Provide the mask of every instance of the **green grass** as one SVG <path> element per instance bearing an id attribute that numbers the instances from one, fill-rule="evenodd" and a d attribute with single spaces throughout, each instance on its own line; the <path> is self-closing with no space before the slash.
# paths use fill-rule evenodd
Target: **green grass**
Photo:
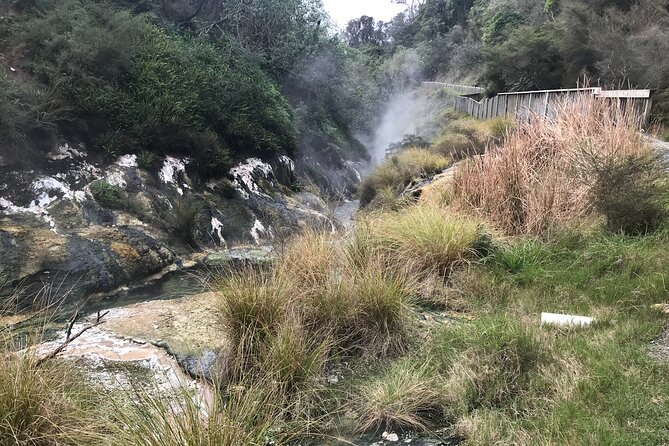
<path id="1" fill-rule="evenodd" d="M 454 329 L 447 329 L 436 337 L 436 358 L 468 353 L 475 355 L 475 370 L 491 358 L 503 359 L 501 366 L 492 368 L 494 378 L 474 386 L 482 400 L 470 407 L 480 407 L 461 416 L 460 429 L 470 437 L 468 444 L 664 444 L 669 438 L 667 431 L 669 400 L 669 367 L 648 355 L 648 343 L 659 335 L 666 322 L 664 316 L 650 309 L 650 305 L 666 300 L 666 232 L 640 238 L 631 238 L 599 233 L 565 232 L 546 242 L 527 240 L 513 242 L 503 247 L 484 264 L 461 273 L 458 279 L 476 317 L 475 321 Z M 537 326 L 540 311 L 593 315 L 600 321 L 588 329 L 562 329 Z M 499 400 L 488 396 L 505 394 L 512 397 L 513 405 L 479 404 Z M 497 321 L 486 329 L 486 321 Z M 509 370 L 523 373 L 508 375 Z"/>
<path id="2" fill-rule="evenodd" d="M 200 403 L 188 392 L 175 396 L 134 395 L 108 419 L 100 418 L 106 429 L 101 440 L 120 445 L 197 444 L 213 445 L 262 444 L 269 438 L 280 444 L 337 444 L 336 438 L 377 437 L 381 431 L 428 433 L 437 430 L 444 436 L 462 437 L 465 445 L 659 445 L 669 443 L 669 364 L 649 355 L 648 347 L 667 324 L 666 316 L 650 306 L 667 300 L 669 229 L 638 237 L 611 234 L 603 228 L 557 229 L 543 238 L 506 238 L 483 242 L 479 224 L 437 208 L 420 206 L 393 213 L 378 214 L 359 224 L 351 240 L 309 231 L 290 241 L 271 267 L 233 271 L 217 283 L 218 309 L 229 346 L 216 374 L 226 385 L 215 387 L 211 418 L 202 418 Z M 29 369 L 29 376 L 2 363 L 0 378 L 0 407 L 3 432 L 25 432 L 29 437 L 86 428 L 94 411 L 70 391 L 79 388 L 63 378 L 59 368 Z M 460 306 L 436 322 L 425 319 L 421 301 L 429 293 L 457 294 Z M 540 326 L 541 311 L 595 316 L 597 323 L 585 328 Z M 328 383 L 331 375 L 342 377 L 337 384 Z"/>
<path id="3" fill-rule="evenodd" d="M 98 203 L 103 206 L 112 209 L 117 209 L 121 210 L 127 208 L 127 193 L 121 188 L 111 184 L 105 180 L 97 180 L 92 182 L 90 186 L 92 195 Z"/>
<path id="4" fill-rule="evenodd" d="M 372 216 L 360 228 L 356 242 L 364 245 L 357 247 L 357 251 L 375 252 L 400 269 L 419 274 L 429 272 L 436 272 L 444 276 L 455 264 L 477 257 L 477 248 L 482 248 L 485 243 L 486 235 L 481 225 L 471 219 L 467 219 L 435 206 L 413 206 L 394 213 L 385 213 Z"/>
<path id="5" fill-rule="evenodd" d="M 443 406 L 443 397 L 434 373 L 426 365 L 410 360 L 401 360 L 390 365 L 379 374 L 373 376 L 355 389 L 351 407 L 356 414 L 359 432 L 376 432 L 400 430 L 425 430 L 428 423 L 441 415 Z"/>

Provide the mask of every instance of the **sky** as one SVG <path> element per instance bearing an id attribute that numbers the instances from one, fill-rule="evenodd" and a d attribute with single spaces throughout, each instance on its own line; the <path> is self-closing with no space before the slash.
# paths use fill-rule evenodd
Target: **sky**
<path id="1" fill-rule="evenodd" d="M 391 0 L 324 0 L 324 4 L 326 9 L 332 18 L 340 27 L 344 27 L 349 20 L 365 15 L 371 16 L 378 20 L 388 21 L 398 13 L 404 10 L 404 5 L 393 4 Z"/>

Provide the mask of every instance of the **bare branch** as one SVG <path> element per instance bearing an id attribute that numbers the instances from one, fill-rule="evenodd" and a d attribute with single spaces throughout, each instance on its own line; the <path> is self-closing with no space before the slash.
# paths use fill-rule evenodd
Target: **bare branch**
<path id="1" fill-rule="evenodd" d="M 73 335 L 71 335 L 71 331 L 76 320 L 78 313 L 72 318 L 67 330 L 66 340 L 48 354 L 37 361 L 36 366 L 38 367 L 47 361 L 54 358 L 60 353 L 72 342 L 89 330 L 99 325 L 104 322 L 103 319 L 109 312 L 109 311 L 102 313 L 98 310 L 95 322 L 83 327 L 80 331 Z"/>

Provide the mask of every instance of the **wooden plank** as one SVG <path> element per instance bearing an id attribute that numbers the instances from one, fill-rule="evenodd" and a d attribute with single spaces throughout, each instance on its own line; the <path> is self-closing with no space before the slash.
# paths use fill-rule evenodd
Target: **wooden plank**
<path id="1" fill-rule="evenodd" d="M 542 94 L 547 92 L 551 93 L 564 92 L 593 92 L 597 93 L 602 91 L 602 89 L 598 87 L 591 87 L 589 88 L 576 88 L 544 90 L 525 91 L 498 93 L 501 95 L 517 95 L 538 94 Z"/>
<path id="2" fill-rule="evenodd" d="M 651 90 L 646 89 L 644 90 L 603 90 L 595 94 L 597 97 L 604 98 L 650 98 Z"/>

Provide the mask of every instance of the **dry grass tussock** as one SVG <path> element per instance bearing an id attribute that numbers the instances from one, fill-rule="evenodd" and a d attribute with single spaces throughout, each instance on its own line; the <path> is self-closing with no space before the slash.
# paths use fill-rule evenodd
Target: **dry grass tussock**
<path id="1" fill-rule="evenodd" d="M 528 123 L 521 123 L 509 134 L 501 147 L 491 149 L 485 154 L 462 165 L 456 173 L 453 185 L 452 203 L 455 208 L 479 215 L 510 234 L 540 234 L 555 224 L 582 217 L 592 209 L 592 184 L 582 181 L 587 172 L 577 171 L 583 164 L 584 154 L 595 154 L 606 159 L 623 159 L 627 157 L 645 157 L 650 155 L 651 149 L 637 130 L 636 117 L 626 113 L 618 104 L 583 96 L 574 101 L 565 101 L 557 106 L 557 117 L 552 120 L 534 119 Z"/>
<path id="2" fill-rule="evenodd" d="M 451 164 L 450 159 L 442 155 L 418 148 L 410 148 L 390 157 L 377 166 L 363 182 L 360 187 L 360 197 L 361 205 L 373 208 L 385 208 L 394 207 L 394 201 L 411 182 L 418 179 L 425 178 L 443 171 Z"/>
<path id="3" fill-rule="evenodd" d="M 307 383 L 320 373 L 329 354 L 336 352 L 366 351 L 375 355 L 397 352 L 405 348 L 411 316 L 409 306 L 414 288 L 407 276 L 385 269 L 381 262 L 369 261 L 364 269 L 358 268 L 351 261 L 344 244 L 320 233 L 308 231 L 290 243 L 270 271 L 244 270 L 233 274 L 221 285 L 219 311 L 235 353 L 230 359 L 242 364 L 240 369 L 244 374 L 255 373 L 259 375 L 274 374 L 280 376 L 289 387 Z"/>
<path id="4" fill-rule="evenodd" d="M 425 273 L 437 273 L 445 277 L 455 264 L 475 257 L 479 248 L 485 243 L 486 235 L 482 225 L 474 219 L 461 216 L 439 206 L 419 205 L 407 208 L 395 213 L 373 215 L 361 223 L 354 244 L 358 245 L 353 252 L 375 252 L 382 258 L 389 259 L 391 265 L 410 274 L 421 276 Z"/>
<path id="5" fill-rule="evenodd" d="M 132 404 L 119 405 L 115 410 L 109 434 L 104 444 L 120 446 L 177 446 L 188 445 L 211 446 L 265 446 L 268 441 L 268 432 L 280 425 L 285 408 L 276 403 L 277 395 L 273 386 L 267 381 L 267 385 L 239 386 L 227 389 L 224 394 L 215 388 L 206 411 L 202 408 L 206 406 L 198 396 L 185 389 L 178 389 L 174 395 L 154 395 L 138 389 Z M 288 431 L 274 435 L 277 440 L 288 441 L 292 436 Z"/>
<path id="6" fill-rule="evenodd" d="M 29 350 L 19 353 L 6 341 L 0 347 L 0 445 L 25 445 L 36 446 L 92 444 L 97 436 L 96 430 L 101 427 L 96 417 L 94 392 L 86 386 L 75 369 L 67 364 L 55 361 L 39 364 L 39 358 Z"/>
<path id="7" fill-rule="evenodd" d="M 403 360 L 393 364 L 379 376 L 360 385 L 355 391 L 351 406 L 357 417 L 358 429 L 362 432 L 379 432 L 385 430 L 409 429 L 416 430 L 426 430 L 426 420 L 437 417 L 442 413 L 443 405 L 443 398 L 439 388 L 438 378 L 427 365 L 415 363 L 409 360 Z"/>
<path id="8" fill-rule="evenodd" d="M 415 337 L 415 321 L 411 308 L 421 291 L 420 277 L 433 279 L 439 270 L 443 276 L 456 263 L 471 256 L 481 234 L 479 226 L 437 208 L 417 207 L 400 213 L 378 214 L 356 230 L 351 241 L 313 231 L 306 231 L 287 245 L 271 269 L 246 269 L 232 273 L 218 285 L 219 300 L 218 311 L 230 342 L 222 379 L 249 387 L 272 386 L 280 397 L 277 405 L 291 408 L 289 419 L 313 419 L 319 413 L 327 413 L 321 405 L 323 375 L 328 365 L 337 358 L 376 359 L 408 352 Z M 408 419 L 396 423 L 404 425 L 419 426 L 418 422 L 410 422 L 412 402 L 407 402 Z M 385 423 L 383 421 L 369 421 L 364 427 Z M 417 411 L 422 412 L 423 402 L 416 400 Z M 376 414 L 367 419 L 377 420 Z"/>
<path id="9" fill-rule="evenodd" d="M 503 118 L 499 118 L 483 121 L 472 118 L 462 118 L 449 123 L 440 135 L 435 138 L 430 144 L 429 151 L 440 154 L 454 160 L 461 160 L 468 157 L 485 153 L 486 147 L 497 144 L 504 140 L 505 136 L 511 128 L 511 123 Z"/>

